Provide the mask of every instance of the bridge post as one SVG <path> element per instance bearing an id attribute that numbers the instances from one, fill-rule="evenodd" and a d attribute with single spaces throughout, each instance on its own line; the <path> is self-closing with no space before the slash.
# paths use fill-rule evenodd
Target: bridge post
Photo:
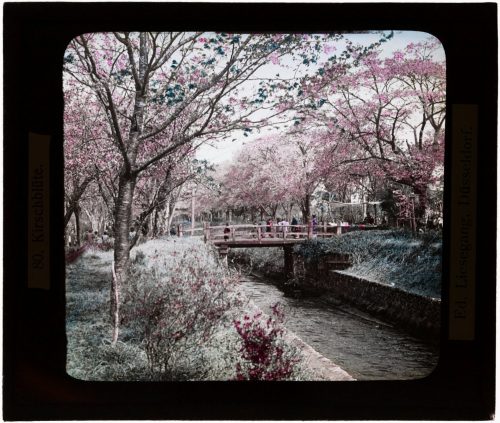
<path id="1" fill-rule="evenodd" d="M 312 221 L 309 221 L 308 223 L 307 238 L 310 239 L 312 238 L 312 230 L 313 228 Z"/>
<path id="2" fill-rule="evenodd" d="M 178 224 L 178 228 L 177 233 L 178 237 L 182 237 L 183 235 L 183 226 L 182 224 Z"/>
<path id="3" fill-rule="evenodd" d="M 259 225 L 257 229 L 258 231 L 258 236 L 259 244 L 261 243 L 262 235 L 261 230 L 261 226 Z"/>
<path id="4" fill-rule="evenodd" d="M 205 244 L 209 239 L 210 241 L 210 224 L 209 222 L 205 222 L 204 225 L 204 240 Z"/>
<path id="5" fill-rule="evenodd" d="M 228 253 L 228 246 L 223 244 L 224 245 L 220 245 L 219 250 L 219 255 L 223 262 L 227 265 L 228 263 L 227 259 Z"/>
<path id="6" fill-rule="evenodd" d="M 290 280 L 294 277 L 294 273 L 293 252 L 293 245 L 286 245 L 288 246 L 283 246 L 284 254 L 284 273 L 286 280 Z"/>

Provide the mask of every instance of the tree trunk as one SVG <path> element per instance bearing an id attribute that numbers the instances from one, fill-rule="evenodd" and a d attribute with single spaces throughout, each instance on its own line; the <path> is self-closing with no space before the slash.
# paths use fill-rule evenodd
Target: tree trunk
<path id="1" fill-rule="evenodd" d="M 165 204 L 164 209 L 161 213 L 160 216 L 160 232 L 162 232 L 165 234 L 170 234 L 170 219 L 169 221 L 170 215 L 170 196 Z"/>
<path id="2" fill-rule="evenodd" d="M 273 205 L 275 206 L 270 206 L 272 216 L 273 220 L 276 220 L 277 214 L 278 205 Z"/>
<path id="3" fill-rule="evenodd" d="M 76 246 L 79 248 L 81 244 L 81 239 L 80 220 L 80 207 L 78 206 L 76 206 L 74 210 L 75 221 L 76 231 Z"/>
<path id="4" fill-rule="evenodd" d="M 159 216 L 160 212 L 159 208 L 156 208 L 154 214 L 153 222 L 152 227 L 152 234 L 154 238 L 158 237 L 159 233 Z"/>
<path id="5" fill-rule="evenodd" d="M 75 210 L 75 203 L 72 202 L 68 204 L 64 217 L 63 224 L 64 229 L 66 229 L 69 222 Z"/>
<path id="6" fill-rule="evenodd" d="M 64 220 L 64 229 L 67 225 L 71 217 L 77 207 L 79 207 L 79 201 L 83 195 L 87 187 L 94 178 L 94 175 L 90 175 L 74 190 L 70 197 L 69 203 L 65 213 Z"/>
<path id="7" fill-rule="evenodd" d="M 113 323 L 113 330 L 112 343 L 116 344 L 119 335 L 120 313 L 120 293 L 127 280 L 127 274 L 129 262 L 129 252 L 130 244 L 129 235 L 131 223 L 133 197 L 135 186 L 135 177 L 130 175 L 122 174 L 119 181 L 119 189 L 116 203 L 115 218 L 114 264 L 114 273 L 111 290 L 111 312 Z"/>
<path id="8" fill-rule="evenodd" d="M 427 207 L 427 187 L 423 187 L 418 185 L 414 187 L 414 191 L 418 196 L 418 200 L 419 200 L 417 204 L 415 204 L 415 217 L 418 219 L 423 219 L 425 216 L 426 211 Z"/>
<path id="9" fill-rule="evenodd" d="M 167 230 L 169 231 L 172 225 L 173 219 L 175 215 L 175 212 L 177 204 L 177 199 L 180 195 L 180 191 L 179 190 L 179 195 L 176 196 L 172 196 L 171 200 L 168 201 L 168 213 L 167 226 Z"/>
<path id="10" fill-rule="evenodd" d="M 195 226 L 195 190 L 193 187 L 192 191 L 191 204 L 191 229 L 194 230 Z M 194 231 L 193 232 L 192 230 L 191 235 L 194 235 Z"/>
<path id="11" fill-rule="evenodd" d="M 148 216 L 147 221 L 147 228 L 146 226 L 147 232 L 145 235 L 146 235 L 146 239 L 150 239 L 153 238 L 153 213 L 152 213 Z"/>
<path id="12" fill-rule="evenodd" d="M 290 203 L 286 210 L 286 217 L 288 222 L 291 222 L 292 218 L 293 203 Z"/>
<path id="13" fill-rule="evenodd" d="M 303 218 L 303 222 L 305 223 L 309 222 L 311 216 L 310 209 L 310 195 L 306 194 L 302 201 L 301 207 Z"/>
<path id="14" fill-rule="evenodd" d="M 98 230 L 98 220 L 95 215 L 95 213 L 91 213 L 87 208 L 84 208 L 84 211 L 90 223 L 92 232 L 93 233 Z"/>

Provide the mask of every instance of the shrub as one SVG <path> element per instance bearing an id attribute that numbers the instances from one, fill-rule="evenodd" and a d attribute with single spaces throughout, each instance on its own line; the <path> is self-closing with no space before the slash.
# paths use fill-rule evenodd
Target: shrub
<path id="1" fill-rule="evenodd" d="M 68 342 L 67 351 L 67 373 L 79 379 L 100 381 L 151 380 L 233 380 L 237 378 L 237 362 L 243 375 L 249 362 L 243 358 L 241 337 L 235 328 L 235 321 L 244 321 L 245 310 L 253 310 L 255 306 L 237 290 L 238 275 L 219 265 L 217 257 L 204 243 L 188 239 L 150 241 L 133 249 L 131 253 L 131 274 L 122 292 L 122 323 L 119 341 L 114 346 L 109 343 L 112 329 L 109 311 L 109 287 L 113 254 L 90 248 L 79 261 L 67 266 L 67 301 L 66 330 Z M 294 357 L 294 347 L 286 345 L 281 339 L 281 330 L 276 325 L 276 331 L 271 334 L 275 367 L 280 370 L 273 375 L 269 367 L 269 378 L 284 378 L 288 375 L 286 358 Z M 299 379 L 304 377 L 298 364 L 289 378 Z M 265 320 L 261 317 L 261 325 L 268 330 Z"/>
<path id="2" fill-rule="evenodd" d="M 279 247 L 274 248 L 252 248 L 230 249 L 228 258 L 231 263 L 239 266 L 244 265 L 244 271 L 247 272 L 255 271 L 260 272 L 264 272 L 268 274 L 282 274 L 284 265 L 283 253 L 283 249 Z"/>
<path id="3" fill-rule="evenodd" d="M 125 289 L 123 312 L 125 326 L 129 326 L 128 336 L 140 339 L 147 357 L 151 379 L 174 380 L 178 379 L 201 378 L 206 370 L 206 361 L 203 356 L 204 348 L 219 326 L 223 325 L 226 312 L 236 303 L 236 297 L 232 294 L 236 279 L 223 269 L 215 266 L 215 261 L 208 256 L 201 246 L 194 245 L 181 252 L 170 251 L 177 268 L 172 270 L 172 263 L 161 262 L 162 256 L 156 251 L 138 251 L 131 265 L 130 283 Z"/>
<path id="4" fill-rule="evenodd" d="M 235 320 L 234 325 L 242 343 L 240 351 L 243 362 L 236 365 L 236 380 L 282 380 L 290 378 L 293 375 L 296 365 L 300 360 L 296 354 L 290 353 L 290 349 L 286 347 L 282 340 L 283 329 L 280 323 L 283 323 L 284 315 L 280 306 L 278 303 L 271 307 L 273 315 L 263 323 L 262 313 L 258 312 L 250 316 L 245 314 L 243 320 Z"/>

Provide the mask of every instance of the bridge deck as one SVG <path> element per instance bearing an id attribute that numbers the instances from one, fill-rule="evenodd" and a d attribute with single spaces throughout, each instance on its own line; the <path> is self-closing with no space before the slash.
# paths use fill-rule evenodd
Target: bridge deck
<path id="1" fill-rule="evenodd" d="M 282 247 L 297 244 L 303 242 L 308 239 L 335 237 L 341 234 L 346 230 L 342 225 L 328 225 L 324 222 L 320 225 L 313 225 L 311 221 L 306 225 L 269 226 L 250 224 L 252 225 L 240 225 L 210 226 L 207 221 L 203 228 L 197 228 L 185 229 L 179 224 L 177 234 L 181 237 L 187 234 L 200 237 L 206 242 L 210 242 L 225 251 L 229 248 L 249 248 L 272 247 Z M 372 225 L 359 225 L 359 229 L 374 229 L 378 226 Z"/>
<path id="2" fill-rule="evenodd" d="M 271 247 L 281 247 L 294 244 L 301 243 L 305 241 L 305 239 L 290 239 L 268 238 L 259 240 L 257 239 L 253 239 L 227 240 L 212 240 L 211 242 L 216 246 L 225 246 L 233 248 L 248 248 Z"/>

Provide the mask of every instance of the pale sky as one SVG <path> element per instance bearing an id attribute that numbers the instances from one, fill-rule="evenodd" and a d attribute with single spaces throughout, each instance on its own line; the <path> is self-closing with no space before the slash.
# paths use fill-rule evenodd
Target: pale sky
<path id="1" fill-rule="evenodd" d="M 219 164 L 227 161 L 231 161 L 235 154 L 241 149 L 244 144 L 249 142 L 271 132 L 264 130 L 259 133 L 255 131 L 245 138 L 241 133 L 235 133 L 231 139 L 235 138 L 237 141 L 225 140 L 219 141 L 216 146 L 204 145 L 199 148 L 196 155 L 198 159 L 204 159 L 215 164 Z M 426 40 L 432 35 L 424 32 L 410 31 L 395 31 L 393 38 L 385 43 L 381 46 L 383 54 L 389 56 L 395 51 L 404 49 L 410 43 L 417 43 Z M 355 42 L 369 45 L 380 38 L 379 34 L 353 34 L 345 36 Z M 441 60 L 445 59 L 444 48 L 438 52 L 436 59 Z M 276 75 L 277 66 L 270 65 L 273 69 L 267 70 L 268 74 Z M 337 51 L 342 51 L 343 44 L 338 44 Z"/>

